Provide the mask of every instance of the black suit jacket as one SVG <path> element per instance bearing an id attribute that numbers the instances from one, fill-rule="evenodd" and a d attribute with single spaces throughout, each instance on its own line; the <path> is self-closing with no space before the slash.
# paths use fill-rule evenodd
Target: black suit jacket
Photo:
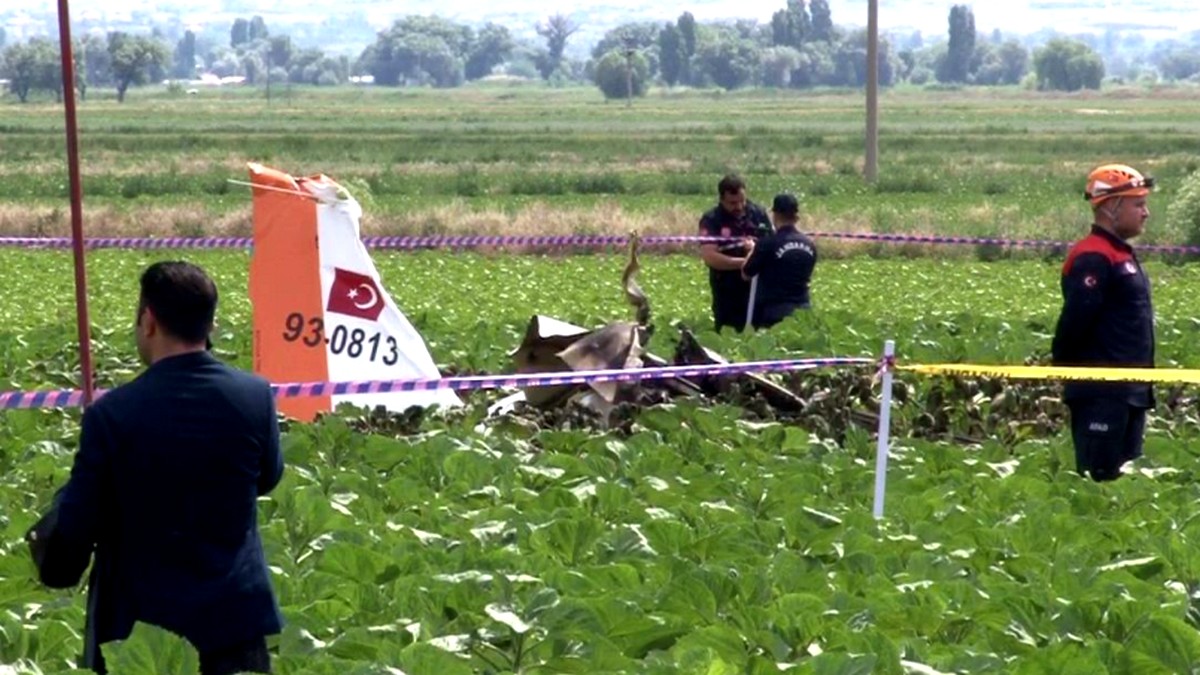
<path id="1" fill-rule="evenodd" d="M 205 351 L 161 359 L 135 380 L 104 395 L 84 412 L 80 442 L 69 481 L 55 497 L 55 513 L 41 524 L 36 551 L 42 583 L 56 588 L 77 585 L 93 554 L 95 559 L 90 575 L 84 666 L 104 671 L 99 644 L 128 637 L 136 620 L 156 625 L 186 637 L 200 652 L 222 649 L 281 631 L 282 618 L 273 592 L 257 526 L 256 499 L 276 487 L 283 469 L 274 396 L 265 380 L 225 365 Z"/>

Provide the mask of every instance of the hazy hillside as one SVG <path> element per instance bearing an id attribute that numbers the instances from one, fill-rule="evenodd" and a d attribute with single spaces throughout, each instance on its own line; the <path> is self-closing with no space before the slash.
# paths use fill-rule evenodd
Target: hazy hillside
<path id="1" fill-rule="evenodd" d="M 320 43 L 326 51 L 352 52 L 365 46 L 375 32 L 402 15 L 436 13 L 461 22 L 476 24 L 492 21 L 507 26 L 516 36 L 536 39 L 535 25 L 555 10 L 567 14 L 582 27 L 568 46 L 568 55 L 584 54 L 610 27 L 632 21 L 673 19 L 688 10 L 700 21 L 743 18 L 767 22 L 774 11 L 783 7 L 786 0 L 688 0 L 677 3 L 646 3 L 642 0 L 576 0 L 551 4 L 540 0 L 442 0 L 436 4 L 374 0 L 341 0 L 331 13 L 326 3 L 273 0 L 128 0 L 117 5 L 110 0 L 71 0 L 73 18 L 93 26 L 105 24 L 179 26 L 216 32 L 227 28 L 237 16 L 262 15 L 268 25 L 286 27 L 303 42 Z M 1194 11 L 1194 0 L 1012 0 L 972 3 L 979 32 L 1034 33 L 1047 28 L 1068 33 L 1101 33 L 1110 29 L 1142 32 L 1149 41 L 1181 37 L 1200 28 L 1200 12 Z M 951 0 L 905 0 L 901 2 L 882 2 L 880 24 L 885 31 L 921 32 L 927 36 L 945 35 Z M 0 26 L 5 26 L 10 41 L 34 34 L 52 34 L 57 4 L 52 0 L 35 0 L 0 8 Z M 865 25 L 867 0 L 830 0 L 834 21 L 840 25 Z"/>

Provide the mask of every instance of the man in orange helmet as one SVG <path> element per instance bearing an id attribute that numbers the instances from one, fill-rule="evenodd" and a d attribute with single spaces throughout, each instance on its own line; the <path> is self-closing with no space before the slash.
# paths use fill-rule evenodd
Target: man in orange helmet
<path id="1" fill-rule="evenodd" d="M 1150 282 L 1128 241 L 1142 234 L 1149 212 L 1146 201 L 1155 181 L 1127 165 L 1111 164 L 1095 168 L 1088 176 L 1085 195 L 1092 205 L 1094 219 L 1090 234 L 1072 247 L 1063 266 L 1061 285 L 1064 301 L 1052 345 L 1053 364 L 1062 366 L 1127 367 L 1153 367 L 1155 342 Z M 1067 381 L 1063 398 L 1070 410 L 1077 471 L 1099 482 L 1119 479 L 1123 463 L 1141 456 L 1146 410 L 1155 406 L 1154 390 L 1146 383 Z"/>

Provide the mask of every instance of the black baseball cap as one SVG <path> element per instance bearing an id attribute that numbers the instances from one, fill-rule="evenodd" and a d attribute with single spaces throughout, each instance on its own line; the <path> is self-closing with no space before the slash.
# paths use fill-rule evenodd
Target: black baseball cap
<path id="1" fill-rule="evenodd" d="M 781 193 L 774 197 L 772 208 L 773 212 L 789 215 L 794 215 L 798 213 L 799 205 L 797 198 L 791 194 L 785 193 Z"/>

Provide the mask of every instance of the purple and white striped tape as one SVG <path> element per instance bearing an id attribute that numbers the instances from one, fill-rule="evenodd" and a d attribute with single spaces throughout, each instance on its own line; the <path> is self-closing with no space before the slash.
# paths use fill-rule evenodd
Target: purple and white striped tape
<path id="1" fill-rule="evenodd" d="M 545 373 L 463 376 L 433 379 L 349 382 L 317 382 L 272 384 L 276 398 L 283 398 L 421 391 L 448 389 L 458 391 L 491 389 L 511 387 L 532 387 L 605 382 L 624 382 L 681 377 L 718 376 L 751 373 L 797 371 L 828 367 L 861 366 L 880 366 L 877 359 L 853 357 L 828 358 L 746 362 L 740 363 L 705 365 L 672 366 L 636 369 L 615 369 Z M 82 402 L 82 391 L 77 390 L 0 392 L 0 409 L 17 409 L 78 407 Z M 97 399 L 104 394 L 104 389 L 93 393 Z"/>
<path id="2" fill-rule="evenodd" d="M 248 248 L 252 246 L 253 238 L 239 237 L 179 237 L 143 238 L 121 237 L 84 238 L 84 247 L 93 249 L 104 248 L 149 250 L 154 249 L 206 248 Z M 52 249 L 71 248 L 73 239 L 64 237 L 0 237 L 0 247 L 39 249 Z"/>
<path id="3" fill-rule="evenodd" d="M 430 236 L 368 236 L 361 239 L 366 247 L 375 249 L 408 250 L 432 248 L 468 248 L 492 246 L 615 246 L 629 244 L 628 236 L 578 235 L 434 235 Z M 87 248 L 154 249 L 199 248 L 203 249 L 248 248 L 253 247 L 253 239 L 248 237 L 168 237 L 154 238 L 99 237 L 84 239 Z M 19 248 L 70 248 L 73 240 L 63 237 L 0 237 L 0 247 Z M 731 238 L 663 235 L 641 237 L 642 243 L 648 245 L 679 243 L 714 243 L 733 240 Z"/>
<path id="4" fill-rule="evenodd" d="M 546 246 L 567 247 L 572 246 L 593 247 L 627 245 L 630 239 L 626 236 L 576 235 L 474 235 L 452 236 L 433 235 L 429 236 L 369 236 L 362 239 L 367 248 L 387 250 L 407 250 L 445 248 L 470 248 L 492 246 Z M 830 232 L 810 232 L 810 237 L 888 243 L 905 243 L 943 245 L 999 246 L 1009 248 L 1069 248 L 1073 242 L 1049 240 L 1012 240 L 986 237 Z M 246 237 L 169 237 L 157 238 L 100 237 L 84 239 L 87 248 L 148 249 L 172 249 L 195 248 L 205 249 L 252 248 L 254 239 Z M 0 247 L 37 248 L 70 248 L 72 239 L 63 237 L 0 237 Z M 643 245 L 716 243 L 736 240 L 735 238 L 680 235 L 648 235 L 640 238 Z M 1200 246 L 1174 245 L 1143 245 L 1137 247 L 1139 251 L 1180 254 L 1200 254 Z"/>

